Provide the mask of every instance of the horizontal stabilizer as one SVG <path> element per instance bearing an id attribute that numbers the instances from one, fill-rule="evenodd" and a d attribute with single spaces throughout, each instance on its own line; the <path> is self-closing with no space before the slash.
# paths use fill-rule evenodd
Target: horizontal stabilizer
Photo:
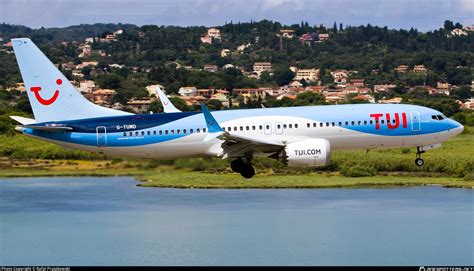
<path id="1" fill-rule="evenodd" d="M 10 118 L 16 121 L 21 124 L 26 125 L 36 123 L 36 120 L 34 119 L 18 116 L 10 116 Z"/>

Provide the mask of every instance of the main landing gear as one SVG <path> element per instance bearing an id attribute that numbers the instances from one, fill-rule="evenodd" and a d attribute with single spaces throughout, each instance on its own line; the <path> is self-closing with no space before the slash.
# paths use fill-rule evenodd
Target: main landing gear
<path id="1" fill-rule="evenodd" d="M 251 159 L 247 158 L 240 158 L 233 160 L 231 163 L 231 170 L 237 173 L 240 173 L 241 176 L 248 179 L 253 177 L 255 174 L 255 170 L 253 166 L 252 167 Z"/>
<path id="2" fill-rule="evenodd" d="M 417 150 L 415 162 L 416 165 L 421 167 L 422 166 L 424 165 L 424 160 L 421 158 L 421 154 L 426 152 L 424 151 L 419 147 L 417 147 Z"/>

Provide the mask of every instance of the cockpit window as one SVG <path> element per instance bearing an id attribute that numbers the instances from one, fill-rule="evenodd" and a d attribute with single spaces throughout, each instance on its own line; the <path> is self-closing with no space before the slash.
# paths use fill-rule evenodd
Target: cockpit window
<path id="1" fill-rule="evenodd" d="M 432 119 L 437 120 L 442 120 L 446 118 L 444 115 L 432 115 Z"/>
<path id="2" fill-rule="evenodd" d="M 443 120 L 445 117 L 442 115 L 438 115 L 438 119 L 441 120 Z"/>
<path id="3" fill-rule="evenodd" d="M 432 119 L 437 120 L 438 120 L 438 119 L 437 115 L 432 115 Z"/>

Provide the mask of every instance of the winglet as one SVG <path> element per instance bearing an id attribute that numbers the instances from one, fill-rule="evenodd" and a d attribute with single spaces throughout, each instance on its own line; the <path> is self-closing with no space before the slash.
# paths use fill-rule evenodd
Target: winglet
<path id="1" fill-rule="evenodd" d="M 182 112 L 174 106 L 167 97 L 161 89 L 162 88 L 158 87 L 156 89 L 156 95 L 157 93 L 159 97 L 163 107 L 165 113 L 167 113 Z"/>
<path id="2" fill-rule="evenodd" d="M 201 110 L 203 113 L 206 123 L 208 131 L 208 134 L 204 140 L 204 141 L 208 141 L 212 139 L 216 138 L 220 136 L 225 132 L 220 126 L 213 116 L 212 115 L 207 107 L 203 104 L 201 104 Z"/>

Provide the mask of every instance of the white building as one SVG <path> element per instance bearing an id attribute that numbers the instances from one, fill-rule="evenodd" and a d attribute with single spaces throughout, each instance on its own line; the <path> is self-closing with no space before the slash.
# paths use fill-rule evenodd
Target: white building
<path id="1" fill-rule="evenodd" d="M 258 76 L 260 76 L 263 71 L 268 71 L 270 74 L 272 71 L 272 64 L 269 62 L 255 62 L 253 66 L 253 71 L 257 73 Z"/>
<path id="2" fill-rule="evenodd" d="M 280 35 L 284 38 L 286 38 L 291 39 L 295 37 L 295 31 L 290 29 L 283 29 L 281 30 L 280 31 Z"/>
<path id="3" fill-rule="evenodd" d="M 468 33 L 462 29 L 456 28 L 451 31 L 451 35 L 456 36 L 463 36 L 468 35 Z"/>
<path id="4" fill-rule="evenodd" d="M 216 39 L 220 40 L 221 38 L 221 34 L 219 29 L 215 28 L 209 28 L 207 32 L 207 35 L 215 39 Z"/>
<path id="5" fill-rule="evenodd" d="M 312 82 L 319 80 L 319 69 L 314 69 L 301 69 L 297 70 L 294 80 L 300 81 L 300 80 L 304 79 L 305 81 Z"/>
<path id="6" fill-rule="evenodd" d="M 249 43 L 247 44 L 243 44 L 237 47 L 237 51 L 241 53 L 247 48 L 251 46 L 251 44 Z"/>
<path id="7" fill-rule="evenodd" d="M 231 50 L 227 49 L 226 49 L 222 49 L 220 54 L 222 58 L 227 57 L 229 54 L 230 56 Z"/>
<path id="8" fill-rule="evenodd" d="M 156 89 L 159 87 L 164 93 L 165 91 L 165 90 L 164 86 L 159 84 L 154 84 L 156 85 L 150 85 L 146 86 L 146 89 L 149 94 L 149 96 L 157 96 L 156 93 Z"/>
<path id="9" fill-rule="evenodd" d="M 94 81 L 90 80 L 86 80 L 79 83 L 79 87 L 78 90 L 82 93 L 92 93 L 93 90 L 96 86 Z"/>
<path id="10" fill-rule="evenodd" d="M 196 96 L 197 94 L 197 88 L 195 87 L 181 87 L 178 92 L 180 96 L 189 97 Z"/>

